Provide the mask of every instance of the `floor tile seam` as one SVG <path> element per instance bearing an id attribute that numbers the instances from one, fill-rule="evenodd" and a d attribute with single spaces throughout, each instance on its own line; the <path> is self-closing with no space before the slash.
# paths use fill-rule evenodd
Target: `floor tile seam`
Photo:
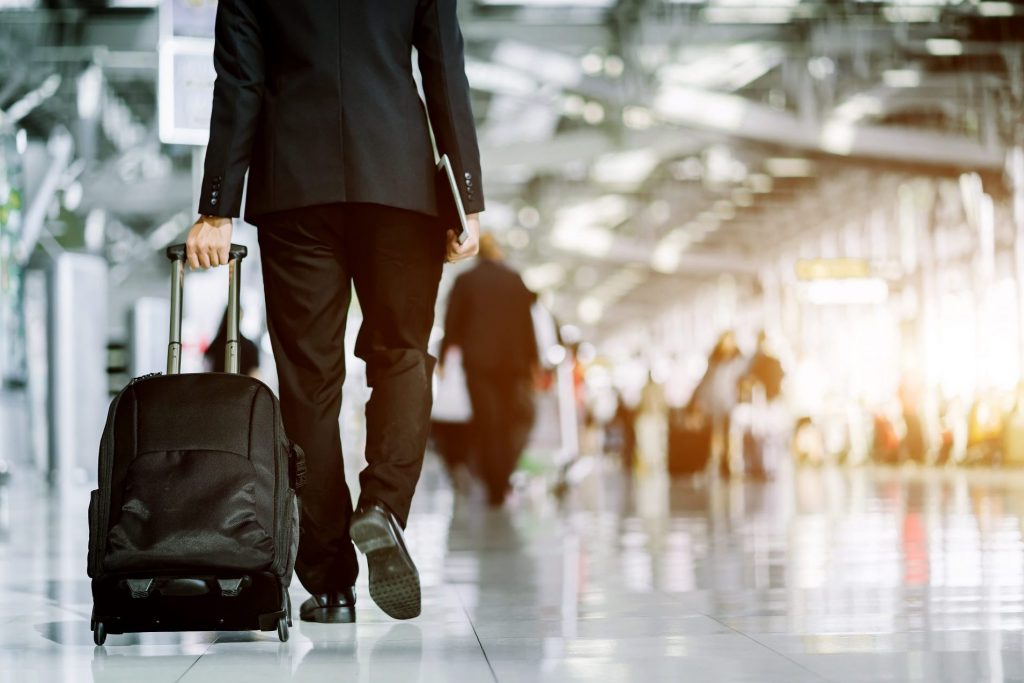
<path id="1" fill-rule="evenodd" d="M 833 679 L 827 677 L 796 660 L 787 654 L 769 646 L 746 632 L 736 629 L 727 623 L 716 617 L 705 613 L 700 613 L 704 616 L 720 624 L 734 633 L 777 655 L 787 661 L 823 681 L 827 683 L 834 683 Z"/>
<path id="2" fill-rule="evenodd" d="M 476 626 L 469 611 L 462 598 L 461 592 L 456 588 L 455 592 L 460 606 L 468 620 L 481 652 L 490 671 L 494 682 L 498 683 L 498 677 L 493 665 L 484 647 L 481 639 L 477 631 Z"/>
<path id="3" fill-rule="evenodd" d="M 202 657 L 206 656 L 212 648 L 220 639 L 219 636 L 209 643 L 204 651 L 195 658 L 195 659 L 181 675 L 175 681 L 175 683 L 180 683 L 196 665 Z"/>

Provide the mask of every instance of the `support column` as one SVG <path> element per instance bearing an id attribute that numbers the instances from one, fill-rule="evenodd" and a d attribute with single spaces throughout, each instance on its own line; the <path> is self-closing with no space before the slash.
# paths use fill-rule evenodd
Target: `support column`
<path id="1" fill-rule="evenodd" d="M 1014 225 L 1014 241 L 1015 275 L 1017 294 L 1018 316 L 1018 352 L 1020 356 L 1020 367 L 1024 370 L 1024 145 L 1018 145 L 1009 151 L 1007 165 L 1007 175 L 1011 183 Z"/>

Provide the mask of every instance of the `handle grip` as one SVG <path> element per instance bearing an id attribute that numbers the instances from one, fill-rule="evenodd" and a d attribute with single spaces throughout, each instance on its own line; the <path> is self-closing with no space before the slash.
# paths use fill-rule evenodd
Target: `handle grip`
<path id="1" fill-rule="evenodd" d="M 175 244 L 167 247 L 166 252 L 167 258 L 172 261 L 186 261 L 186 244 Z M 231 244 L 229 254 L 229 259 L 242 259 L 248 256 L 248 251 L 246 246 L 237 244 Z"/>
<path id="2" fill-rule="evenodd" d="M 183 243 L 169 246 L 166 250 L 166 256 L 171 262 L 171 305 L 170 326 L 167 363 L 167 374 L 176 374 L 180 373 L 182 312 L 183 308 L 183 290 L 186 255 L 186 247 Z M 229 251 L 230 259 L 228 264 L 229 276 L 229 289 L 227 339 L 225 354 L 225 370 L 230 373 L 239 373 L 240 276 L 241 264 L 249 251 L 244 245 L 232 244 Z"/>

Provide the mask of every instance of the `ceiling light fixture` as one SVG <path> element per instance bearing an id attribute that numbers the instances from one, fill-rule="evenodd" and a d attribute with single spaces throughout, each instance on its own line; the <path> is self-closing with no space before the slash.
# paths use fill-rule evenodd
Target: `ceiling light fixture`
<path id="1" fill-rule="evenodd" d="M 581 321 L 586 324 L 591 325 L 598 323 L 604 315 L 604 304 L 598 299 L 594 297 L 585 297 L 579 303 L 577 309 L 577 313 Z"/>
<path id="2" fill-rule="evenodd" d="M 839 155 L 848 155 L 852 152 L 856 136 L 856 129 L 854 125 L 844 121 L 833 121 L 825 125 L 820 136 L 820 145 L 825 151 Z"/>
<path id="3" fill-rule="evenodd" d="M 624 72 L 625 65 L 623 60 L 621 57 L 614 55 L 610 55 L 604 61 L 604 71 L 607 76 L 614 78 L 620 77 Z"/>
<path id="4" fill-rule="evenodd" d="M 1015 9 L 1012 2 L 981 2 L 978 6 L 979 15 L 987 17 L 1006 17 L 1015 15 Z"/>
<path id="5" fill-rule="evenodd" d="M 882 11 L 886 20 L 892 23 L 928 23 L 940 21 L 941 15 L 939 8 L 919 6 L 903 6 L 885 7 Z"/>
<path id="6" fill-rule="evenodd" d="M 778 24 L 787 23 L 792 20 L 793 12 L 792 7 L 770 6 L 750 6 L 744 7 L 712 6 L 704 9 L 704 18 L 708 23 L 721 24 Z"/>
<path id="7" fill-rule="evenodd" d="M 592 52 L 585 55 L 581 58 L 581 63 L 584 73 L 591 75 L 595 75 L 601 72 L 604 67 L 604 60 L 602 56 Z"/>
<path id="8" fill-rule="evenodd" d="M 660 161 L 659 155 L 649 148 L 638 149 L 604 154 L 595 161 L 591 171 L 591 179 L 595 182 L 608 185 L 622 185 L 633 187 L 643 182 L 651 173 Z"/>
<path id="9" fill-rule="evenodd" d="M 637 130 L 644 130 L 650 128 L 654 122 L 653 114 L 647 109 L 643 107 L 633 106 L 626 106 L 623 111 L 623 122 L 626 127 Z"/>
<path id="10" fill-rule="evenodd" d="M 869 116 L 876 116 L 882 113 L 883 109 L 881 100 L 877 97 L 861 93 L 852 97 L 835 108 L 833 112 L 833 118 L 848 122 L 857 121 Z"/>
<path id="11" fill-rule="evenodd" d="M 583 109 L 583 120 L 592 125 L 596 125 L 602 123 L 605 118 L 605 109 L 599 102 L 587 102 Z"/>
<path id="12" fill-rule="evenodd" d="M 925 47 L 930 54 L 937 56 L 958 56 L 963 54 L 963 45 L 959 40 L 953 39 L 929 39 L 925 41 Z"/>
<path id="13" fill-rule="evenodd" d="M 565 269 L 561 264 L 554 262 L 550 262 L 532 266 L 524 270 L 522 276 L 525 283 L 530 290 L 537 291 L 556 287 L 564 282 L 566 275 Z"/>
<path id="14" fill-rule="evenodd" d="M 812 176 L 814 168 L 810 160 L 803 158 L 786 158 L 779 157 L 775 158 L 770 158 L 765 161 L 765 168 L 771 175 L 777 178 L 804 178 Z"/>
<path id="15" fill-rule="evenodd" d="M 883 72 L 882 77 L 885 85 L 892 88 L 914 88 L 919 86 L 921 82 L 921 73 L 915 69 L 890 69 Z"/>

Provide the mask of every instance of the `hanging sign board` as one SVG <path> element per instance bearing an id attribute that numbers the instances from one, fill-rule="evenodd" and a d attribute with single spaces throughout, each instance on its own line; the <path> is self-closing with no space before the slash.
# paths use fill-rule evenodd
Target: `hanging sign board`
<path id="1" fill-rule="evenodd" d="M 834 259 L 802 259 L 796 263 L 796 275 L 799 280 L 807 281 L 868 278 L 872 277 L 872 271 L 870 263 L 866 259 L 844 258 Z"/>
<path id="2" fill-rule="evenodd" d="M 160 8 L 159 87 L 158 99 L 160 140 L 166 144 L 205 145 L 208 140 L 215 74 L 213 63 L 214 29 L 217 6 L 217 0 L 162 0 Z"/>

